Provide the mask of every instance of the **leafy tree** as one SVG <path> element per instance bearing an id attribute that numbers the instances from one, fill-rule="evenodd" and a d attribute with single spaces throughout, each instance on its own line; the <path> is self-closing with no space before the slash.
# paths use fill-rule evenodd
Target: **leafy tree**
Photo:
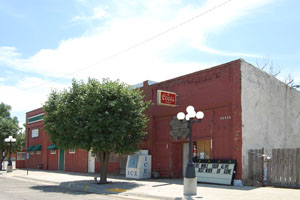
<path id="1" fill-rule="evenodd" d="M 43 107 L 46 114 L 44 118 L 44 128 L 50 136 L 53 143 L 64 149 L 73 148 L 79 148 L 93 151 L 101 162 L 100 183 L 107 183 L 107 172 L 109 153 L 131 153 L 138 150 L 138 146 L 146 134 L 145 130 L 147 121 L 147 118 L 144 112 L 152 103 L 143 101 L 142 91 L 138 89 L 133 89 L 129 86 L 118 81 L 111 81 L 105 78 L 101 83 L 95 79 L 89 79 L 86 84 L 82 81 L 77 81 L 73 79 L 72 87 L 64 90 L 60 92 L 56 91 L 52 91 L 49 96 Z"/>
<path id="2" fill-rule="evenodd" d="M 9 144 L 5 142 L 4 141 L 6 137 L 12 136 L 17 139 L 18 142 L 17 143 L 12 145 L 12 152 L 15 152 L 21 149 L 20 148 L 19 144 L 21 141 L 18 141 L 20 138 L 16 136 L 20 129 L 18 125 L 18 121 L 16 117 L 11 118 L 10 114 L 11 106 L 1 103 L 0 106 L 0 153 L 1 151 L 0 158 L 0 170 L 2 170 L 2 163 L 7 155 L 8 155 L 9 149 Z M 24 137 L 24 141 L 25 143 L 25 139 Z"/>

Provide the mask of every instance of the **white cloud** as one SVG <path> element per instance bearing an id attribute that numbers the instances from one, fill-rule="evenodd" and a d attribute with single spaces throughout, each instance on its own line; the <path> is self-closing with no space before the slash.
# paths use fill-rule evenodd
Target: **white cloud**
<path id="1" fill-rule="evenodd" d="M 38 108 L 42 106 L 51 90 L 51 88 L 56 88 L 60 90 L 68 86 L 65 84 L 52 83 L 51 85 L 42 85 L 46 82 L 43 79 L 34 77 L 24 77 L 24 79 L 18 81 L 15 86 L 6 85 L 2 84 L 0 85 L 1 97 L 1 101 L 12 106 L 12 111 L 15 112 L 26 111 Z"/>
<path id="2" fill-rule="evenodd" d="M 99 20 L 105 18 L 107 15 L 107 10 L 106 12 L 105 8 L 93 8 L 93 12 L 92 15 L 88 16 L 83 15 L 83 16 L 81 15 L 73 17 L 72 20 L 73 22 L 80 21 L 86 22 L 94 20 Z"/>
<path id="3" fill-rule="evenodd" d="M 193 4 L 184 5 L 185 1 L 139 1 L 138 3 L 131 1 L 113 1 L 117 8 L 114 13 L 106 7 L 101 9 L 97 6 L 91 9 L 91 15 L 74 17 L 73 20 L 81 20 L 108 19 L 105 23 L 86 32 L 83 36 L 62 41 L 56 49 L 42 49 L 34 55 L 28 58 L 23 58 L 21 53 L 15 47 L 0 47 L 0 62 L 19 70 L 38 73 L 47 76 L 60 77 L 75 72 L 67 78 L 85 79 L 89 76 L 99 79 L 104 78 L 118 79 L 130 84 L 135 84 L 146 80 L 161 81 L 213 66 L 218 63 L 200 63 L 192 61 L 176 62 L 169 58 L 164 57 L 165 52 L 174 51 L 179 47 L 192 47 L 210 53 L 225 56 L 238 56 L 259 57 L 259 55 L 235 52 L 226 52 L 214 49 L 205 45 L 206 34 L 221 31 L 223 27 L 227 26 L 244 16 L 254 11 L 259 7 L 267 4 L 270 0 L 254 0 L 250 1 L 234 0 L 215 10 L 199 17 L 187 23 L 181 25 L 179 24 L 210 9 L 224 1 L 216 0 L 208 1 L 204 4 Z M 65 85 L 54 82 L 43 86 L 45 80 L 40 78 L 26 77 L 18 82 L 15 87 L 0 84 L 2 101 L 10 103 L 14 111 L 28 111 L 40 107 L 45 100 L 50 91 L 50 87 L 62 89 Z M 168 33 L 159 35 L 165 31 Z M 168 29 L 177 26 L 177 28 Z M 43 87 L 34 87 L 41 85 Z"/>
<path id="4" fill-rule="evenodd" d="M 223 51 L 207 47 L 208 46 L 200 45 L 195 45 L 195 48 L 199 50 L 207 53 L 216 54 L 222 56 L 228 56 L 233 57 L 233 56 L 237 57 L 241 57 L 256 58 L 263 58 L 263 56 L 254 54 L 238 52 L 233 52 Z"/>
<path id="5" fill-rule="evenodd" d="M 79 78 L 84 78 L 82 74 L 87 74 L 101 78 L 106 76 L 110 76 L 118 78 L 122 80 L 130 80 L 130 83 L 140 81 L 144 78 L 163 80 L 169 77 L 169 72 L 158 78 L 156 72 L 175 64 L 167 61 L 161 56 L 161 52 L 170 49 L 180 42 L 185 41 L 187 45 L 193 46 L 202 51 L 222 55 L 235 55 L 235 53 L 229 53 L 217 51 L 204 46 L 205 40 L 205 36 L 208 32 L 217 30 L 243 15 L 264 4 L 269 1 L 248 1 L 236 0 L 231 2 L 188 23 L 154 39 L 152 41 L 139 46 L 135 49 L 127 52 L 121 56 L 117 56 L 107 61 L 102 61 L 119 52 L 159 33 L 190 18 L 206 11 L 223 2 L 219 0 L 208 1 L 204 6 L 188 5 L 184 7 L 173 10 L 172 4 L 168 8 L 168 1 L 145 3 L 143 13 L 137 16 L 128 18 L 113 18 L 105 27 L 101 27 L 101 31 L 95 31 L 91 34 L 76 38 L 71 38 L 61 42 L 59 46 L 55 49 L 43 49 L 33 56 L 27 59 L 20 59 L 19 53 L 13 48 L 4 48 L 4 53 L 9 54 L 4 61 L 17 68 L 26 71 L 32 71 L 57 77 L 65 75 L 71 72 L 75 72 L 87 67 L 88 69 L 82 72 L 73 75 Z M 93 16 L 96 18 L 105 15 L 104 11 L 100 9 L 93 9 Z M 170 67 L 174 73 L 183 71 L 180 67 Z M 256 56 L 254 55 L 237 53 L 237 56 Z M 165 18 L 162 17 L 162 9 L 165 10 Z M 153 69 L 146 74 L 147 67 Z M 124 10 L 130 10 L 130 7 L 123 7 Z M 136 74 L 135 76 L 127 73 L 129 72 Z M 172 19 L 166 16 L 174 16 Z M 190 63 L 182 63 L 183 66 Z M 6 57 L 3 53 L 1 58 Z"/>

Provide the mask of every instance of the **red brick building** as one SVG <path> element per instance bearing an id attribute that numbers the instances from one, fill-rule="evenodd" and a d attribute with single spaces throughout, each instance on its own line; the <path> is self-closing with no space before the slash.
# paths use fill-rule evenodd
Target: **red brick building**
<path id="1" fill-rule="evenodd" d="M 57 147 L 52 143 L 49 136 L 43 129 L 43 123 L 42 118 L 44 115 L 42 108 L 40 108 L 26 113 L 26 148 L 29 153 L 28 167 L 37 169 L 38 168 L 48 170 L 58 170 L 76 172 L 100 172 L 100 163 L 96 161 L 95 157 L 85 150 L 79 149 L 70 149 L 64 150 Z M 119 157 L 112 156 L 111 161 L 109 165 L 109 172 L 111 173 L 116 172 L 120 169 L 119 165 Z"/>
<path id="2" fill-rule="evenodd" d="M 241 100 L 240 60 L 229 63 L 162 82 L 150 85 L 145 81 L 142 88 L 144 90 L 147 100 L 151 100 L 155 104 L 149 111 L 150 120 L 148 128 L 148 134 L 143 145 L 139 148 L 148 150 L 153 159 L 152 169 L 160 171 L 161 176 L 176 177 L 183 177 L 184 162 L 183 153 L 187 151 L 187 139 L 173 139 L 170 134 L 170 123 L 177 113 L 184 110 L 189 105 L 193 105 L 197 111 L 200 110 L 204 112 L 205 116 L 201 124 L 194 124 L 194 131 L 193 140 L 197 147 L 197 151 L 205 152 L 205 158 L 213 159 L 233 159 L 238 161 L 237 174 L 237 178 L 241 177 Z M 38 148 L 30 152 L 29 168 L 39 168 L 53 170 L 62 170 L 80 172 L 88 172 L 89 160 L 88 152 L 84 150 L 66 150 L 56 149 L 48 150 L 51 144 L 48 135 L 44 132 L 42 118 L 44 114 L 41 108 L 28 112 L 26 116 L 27 124 L 27 148 Z M 157 105 L 157 90 L 161 90 L 173 92 L 177 94 L 177 106 L 174 107 Z M 120 160 L 118 158 L 111 162 L 109 168 L 111 172 L 118 172 L 120 169 Z M 95 165 L 97 171 L 101 168 L 97 161 Z"/>
<path id="3" fill-rule="evenodd" d="M 148 128 L 148 134 L 147 139 L 141 149 L 149 149 L 153 159 L 152 169 L 159 169 L 161 176 L 182 177 L 184 172 L 186 161 L 187 163 L 188 139 L 174 139 L 170 134 L 170 123 L 176 114 L 181 111 L 185 112 L 186 107 L 190 105 L 194 106 L 196 111 L 204 111 L 204 118 L 201 123 L 195 123 L 193 127 L 193 144 L 197 146 L 197 155 L 201 152 L 205 152 L 205 159 L 230 159 L 237 160 L 237 169 L 236 178 L 241 180 L 241 126 L 241 82 L 240 59 L 229 63 L 162 82 L 151 85 L 149 86 L 145 81 L 143 87 L 147 99 L 151 99 L 154 103 L 154 105 L 149 112 L 151 116 Z M 173 92 L 177 94 L 177 107 L 161 106 L 157 105 L 157 90 L 161 90 Z"/>
<path id="4" fill-rule="evenodd" d="M 250 149 L 263 147 L 267 150 L 272 148 L 293 147 L 298 145 L 288 134 L 294 134 L 293 138 L 300 137 L 293 133 L 299 131 L 298 120 L 292 112 L 294 107 L 298 107 L 299 92 L 294 89 L 286 87 L 286 85 L 246 62 L 240 59 L 228 63 L 158 83 L 145 81 L 141 87 L 144 91 L 146 100 L 152 100 L 153 105 L 148 111 L 149 121 L 147 130 L 148 134 L 139 149 L 147 149 L 152 157 L 152 170 L 158 170 L 161 176 L 170 177 L 183 177 L 187 159 L 188 145 L 188 137 L 181 138 L 172 135 L 172 127 L 177 123 L 175 117 L 178 112 L 185 112 L 186 107 L 190 105 L 194 106 L 195 110 L 204 112 L 204 118 L 201 123 L 195 123 L 193 127 L 193 143 L 196 156 L 201 154 L 207 159 L 228 159 L 237 161 L 235 179 L 247 179 L 248 173 L 248 153 Z M 43 130 L 42 118 L 43 112 L 41 108 L 27 113 L 26 117 L 27 123 L 27 148 L 34 148 L 39 149 L 30 154 L 29 167 L 34 168 L 40 167 L 47 169 L 86 172 L 99 171 L 100 166 L 88 152 L 83 150 L 64 151 L 59 149 L 47 150 L 51 144 L 48 136 Z M 158 105 L 158 90 L 168 91 L 176 94 L 176 106 L 170 106 Z M 126 156 L 113 155 L 110 161 L 109 171 L 118 173 L 125 170 Z M 272 113 L 277 110 L 283 112 L 291 110 L 291 117 L 278 120 L 279 116 Z M 284 127 L 292 127 L 289 133 L 282 134 L 281 123 L 285 123 Z M 290 96 L 294 98 L 288 98 L 289 102 L 285 99 Z M 290 99 L 296 99 L 292 103 Z"/>

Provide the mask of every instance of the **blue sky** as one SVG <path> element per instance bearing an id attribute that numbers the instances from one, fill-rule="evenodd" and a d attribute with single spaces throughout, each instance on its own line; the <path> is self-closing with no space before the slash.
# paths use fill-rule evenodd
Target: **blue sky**
<path id="1" fill-rule="evenodd" d="M 299 9 L 300 1 L 292 0 L 211 0 L 204 1 L 190 0 L 152 0 L 147 1 L 125 0 L 29 0 L 25 1 L 17 0 L 0 0 L 0 101 L 12 106 L 12 114 L 18 117 L 20 123 L 25 123 L 25 112 L 41 107 L 45 101 L 51 89 L 62 89 L 70 86 L 72 78 L 87 80 L 89 76 L 100 80 L 104 78 L 117 79 L 132 85 L 146 80 L 161 81 L 241 58 L 255 65 L 262 65 L 267 62 L 272 63 L 275 69 L 281 70 L 279 78 L 283 80 L 291 73 L 296 85 L 300 83 L 300 49 L 299 45 L 300 25 Z"/>

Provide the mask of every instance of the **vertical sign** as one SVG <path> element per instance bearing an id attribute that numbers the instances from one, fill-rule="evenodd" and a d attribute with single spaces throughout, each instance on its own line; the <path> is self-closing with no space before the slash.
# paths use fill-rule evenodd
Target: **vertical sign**
<path id="1" fill-rule="evenodd" d="M 28 163 L 29 157 L 29 153 L 27 151 L 26 156 L 26 162 L 27 174 L 28 176 Z"/>

